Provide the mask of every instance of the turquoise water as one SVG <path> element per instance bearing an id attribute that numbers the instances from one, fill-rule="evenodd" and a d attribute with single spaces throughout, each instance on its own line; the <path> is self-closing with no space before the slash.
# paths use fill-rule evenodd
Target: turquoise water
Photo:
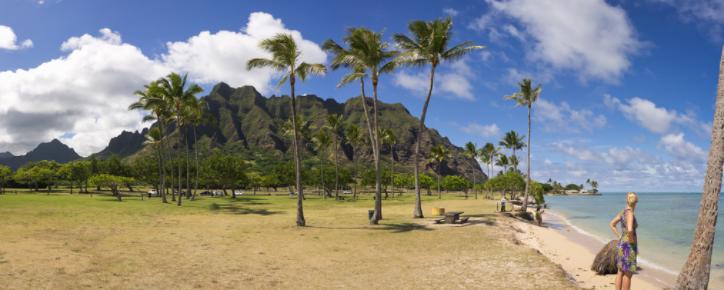
<path id="1" fill-rule="evenodd" d="M 678 272 L 687 258 L 696 223 L 701 193 L 639 193 L 639 202 L 636 209 L 636 217 L 639 225 L 638 230 L 640 257 L 646 262 L 651 262 L 669 272 L 674 273 Z M 546 196 L 546 201 L 552 210 L 562 215 L 573 225 L 603 241 L 607 241 L 615 238 L 608 225 L 611 219 L 625 207 L 625 193 L 604 193 L 600 196 Z M 723 213 L 724 199 L 720 199 L 720 206 L 714 250 L 712 260 L 712 269 L 721 271 L 724 267 L 724 226 Z"/>

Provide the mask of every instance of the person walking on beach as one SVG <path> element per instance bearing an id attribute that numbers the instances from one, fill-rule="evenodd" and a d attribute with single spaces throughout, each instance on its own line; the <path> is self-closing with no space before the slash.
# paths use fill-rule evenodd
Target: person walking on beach
<path id="1" fill-rule="evenodd" d="M 619 240 L 618 247 L 618 253 L 616 259 L 618 270 L 615 282 L 615 290 L 630 290 L 632 276 L 637 270 L 637 239 L 636 232 L 637 224 L 634 212 L 638 201 L 636 193 L 632 192 L 628 192 L 626 196 L 626 207 L 613 218 L 610 223 L 610 228 Z M 620 223 L 621 227 L 621 235 L 616 225 Z"/>

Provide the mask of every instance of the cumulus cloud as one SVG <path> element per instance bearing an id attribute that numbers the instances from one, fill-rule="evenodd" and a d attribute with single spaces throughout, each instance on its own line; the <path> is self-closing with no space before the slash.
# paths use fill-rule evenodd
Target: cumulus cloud
<path id="1" fill-rule="evenodd" d="M 590 110 L 586 109 L 575 109 L 565 102 L 558 103 L 550 102 L 544 99 L 539 99 L 534 106 L 533 118 L 543 126 L 546 131 L 559 131 L 563 128 L 570 131 L 575 132 L 585 131 L 590 132 L 594 129 L 605 127 L 607 120 L 604 115 L 594 113 Z"/>
<path id="2" fill-rule="evenodd" d="M 259 42 L 280 33 L 291 34 L 297 43 L 301 52 L 301 61 L 312 63 L 326 63 L 326 55 L 319 45 L 311 41 L 304 39 L 299 31 L 287 29 L 280 19 L 274 18 L 271 14 L 260 12 L 250 13 L 246 27 L 239 31 L 228 31 L 224 30 L 214 33 L 204 31 L 184 41 L 172 42 L 167 43 L 168 52 L 162 56 L 163 63 L 175 71 L 188 72 L 192 80 L 201 83 L 214 83 L 222 80 L 233 86 L 252 85 L 262 92 L 271 92 L 270 80 L 275 76 L 274 72 L 268 69 L 257 69 L 250 71 L 246 71 L 246 64 L 250 59 L 262 57 L 267 58 L 271 56 L 259 47 Z"/>
<path id="3" fill-rule="evenodd" d="M 194 81 L 202 83 L 227 82 L 235 86 L 252 84 L 262 91 L 268 91 L 275 74 L 267 70 L 246 71 L 246 62 L 253 57 L 269 57 L 266 53 L 257 48 L 259 42 L 278 33 L 290 33 L 297 40 L 302 52 L 302 60 L 310 62 L 325 62 L 326 56 L 319 46 L 312 42 L 304 39 L 298 31 L 286 29 L 281 21 L 265 13 L 252 13 L 243 31 L 202 32 L 182 42 L 168 42 L 168 51 L 157 58 L 150 58 L 134 45 L 123 42 L 121 34 L 104 27 L 97 35 L 86 34 L 69 38 L 60 45 L 63 55 L 32 68 L 0 72 L 0 148 L 16 154 L 23 154 L 42 142 L 57 138 L 72 147 L 81 155 L 88 155 L 103 149 L 111 138 L 123 131 L 140 129 L 142 116 L 140 112 L 129 112 L 126 107 L 137 99 L 132 93 L 149 82 L 173 71 L 183 73 L 188 72 Z M 0 46 L 3 38 L 0 31 Z"/>
<path id="4" fill-rule="evenodd" d="M 703 149 L 692 143 L 685 141 L 683 133 L 673 133 L 663 136 L 660 141 L 660 145 L 667 151 L 677 158 L 684 160 L 689 160 L 693 159 L 703 162 L 706 158 L 706 153 Z"/>
<path id="5" fill-rule="evenodd" d="M 32 40 L 28 39 L 23 40 L 20 44 L 17 43 L 18 39 L 13 29 L 8 26 L 0 25 L 0 50 L 4 49 L 7 50 L 16 50 L 20 49 L 29 48 L 33 46 Z"/>
<path id="6" fill-rule="evenodd" d="M 499 135 L 500 129 L 496 124 L 492 124 L 486 125 L 474 123 L 471 123 L 461 128 L 462 131 L 473 135 L 484 137 L 493 137 Z"/>
<path id="7" fill-rule="evenodd" d="M 616 109 L 622 112 L 627 119 L 634 121 L 644 128 L 652 132 L 661 134 L 669 132 L 674 124 L 683 125 L 688 127 L 698 132 L 706 132 L 711 125 L 697 121 L 693 116 L 680 113 L 672 109 L 668 109 L 658 106 L 653 102 L 649 100 L 637 97 L 626 100 L 621 100 L 615 97 L 608 95 L 604 95 L 604 104 L 610 108 Z"/>
<path id="8" fill-rule="evenodd" d="M 614 82 L 630 67 L 630 57 L 642 46 L 623 8 L 610 5 L 603 0 L 488 0 L 491 10 L 473 21 L 470 27 L 480 31 L 487 31 L 491 41 L 499 41 L 506 35 L 519 40 L 525 45 L 532 40 L 532 47 L 526 48 L 527 58 L 533 62 L 544 62 L 556 69 L 571 70 L 579 73 L 582 80 L 593 78 Z M 512 19 L 522 29 L 510 24 L 503 25 L 503 32 L 491 27 L 490 23 L 499 23 L 502 16 Z"/>
<path id="9" fill-rule="evenodd" d="M 435 73 L 434 94 L 439 94 L 445 97 L 454 99 L 471 100 L 475 99 L 471 82 L 474 77 L 471 69 L 467 63 L 467 59 L 461 59 L 445 66 Z M 427 92 L 429 84 L 429 72 L 410 73 L 409 71 L 400 71 L 394 75 L 393 82 L 398 86 L 402 87 L 420 95 L 424 96 Z"/>
<path id="10" fill-rule="evenodd" d="M 444 8 L 443 11 L 443 13 L 451 17 L 454 17 L 458 15 L 459 13 L 459 11 L 453 8 Z"/>

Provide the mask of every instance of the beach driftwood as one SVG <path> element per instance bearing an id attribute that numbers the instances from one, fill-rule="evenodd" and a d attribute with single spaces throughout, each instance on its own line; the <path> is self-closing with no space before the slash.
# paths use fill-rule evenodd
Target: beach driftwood
<path id="1" fill-rule="evenodd" d="M 591 269 L 599 275 L 616 274 L 618 270 L 616 263 L 616 259 L 618 252 L 617 246 L 618 242 L 617 240 L 612 240 L 602 248 L 596 256 L 591 267 Z"/>

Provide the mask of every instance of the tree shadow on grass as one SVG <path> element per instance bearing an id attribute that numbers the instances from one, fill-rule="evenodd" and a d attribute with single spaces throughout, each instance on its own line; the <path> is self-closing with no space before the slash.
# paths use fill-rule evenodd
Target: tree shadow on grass
<path id="1" fill-rule="evenodd" d="M 430 231 L 434 230 L 426 225 L 414 223 L 400 223 L 398 224 L 385 224 L 378 226 L 380 227 L 376 227 L 370 228 L 376 230 L 385 230 L 394 233 L 402 233 L 414 231 Z"/>
<path id="2" fill-rule="evenodd" d="M 266 216 L 276 214 L 283 213 L 280 211 L 271 211 L 267 209 L 258 209 L 243 207 L 233 204 L 221 204 L 213 203 L 208 207 L 212 211 L 219 212 L 223 212 L 233 214 L 246 215 L 250 214 Z"/>
<path id="3" fill-rule="evenodd" d="M 238 197 L 234 198 L 229 197 L 223 200 L 234 203 L 244 203 L 248 205 L 263 205 L 270 204 L 270 202 L 261 202 L 263 201 L 267 201 L 266 199 L 262 198 L 247 196 L 236 196 Z"/>

